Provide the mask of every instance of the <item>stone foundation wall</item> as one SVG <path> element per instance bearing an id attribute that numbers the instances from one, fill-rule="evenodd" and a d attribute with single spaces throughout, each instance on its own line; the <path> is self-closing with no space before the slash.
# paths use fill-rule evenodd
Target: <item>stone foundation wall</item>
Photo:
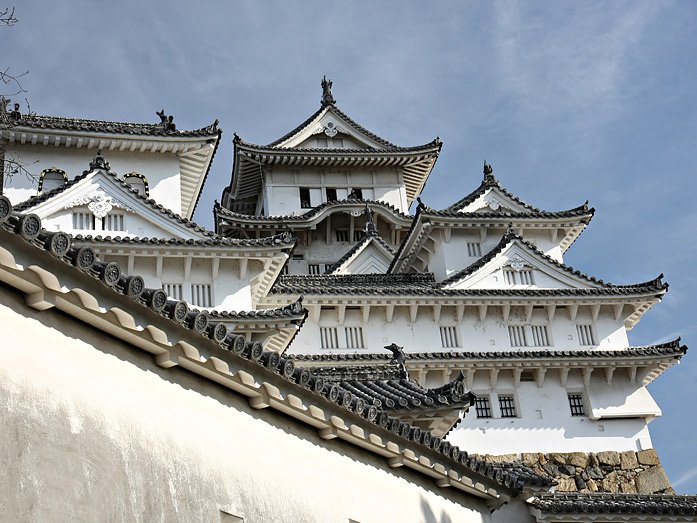
<path id="1" fill-rule="evenodd" d="M 630 451 L 621 452 L 611 451 L 592 453 L 530 453 L 499 455 L 482 455 L 481 458 L 491 462 L 521 461 L 538 473 L 551 477 L 557 481 L 556 492 L 578 492 L 643 493 L 647 494 L 656 493 L 675 494 L 654 448 L 638 452 Z"/>

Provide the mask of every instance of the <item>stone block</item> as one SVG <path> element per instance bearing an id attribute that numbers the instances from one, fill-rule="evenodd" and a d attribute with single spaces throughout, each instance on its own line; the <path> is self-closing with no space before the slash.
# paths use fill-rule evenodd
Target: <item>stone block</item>
<path id="1" fill-rule="evenodd" d="M 604 476 L 604 474 L 602 470 L 597 466 L 592 466 L 587 469 L 587 471 L 589 478 L 596 480 L 602 480 Z"/>
<path id="2" fill-rule="evenodd" d="M 558 468 L 559 472 L 566 475 L 571 476 L 575 475 L 576 471 L 575 467 L 568 465 L 560 465 L 556 468 Z"/>
<path id="3" fill-rule="evenodd" d="M 658 466 L 646 470 L 638 474 L 636 478 L 636 487 L 639 493 L 646 494 L 652 494 L 666 489 L 671 488 L 670 482 L 665 472 L 662 467 Z"/>
<path id="4" fill-rule="evenodd" d="M 566 463 L 573 466 L 578 467 L 585 469 L 589 463 L 589 458 L 588 454 L 580 452 L 575 452 L 567 454 Z"/>
<path id="5" fill-rule="evenodd" d="M 493 463 L 497 463 L 517 461 L 518 458 L 516 454 L 491 455 L 490 455 L 488 454 L 484 456 L 484 460 Z"/>
<path id="6" fill-rule="evenodd" d="M 590 465 L 595 466 L 599 465 L 599 463 L 596 455 L 592 453 L 589 455 L 589 459 Z"/>
<path id="7" fill-rule="evenodd" d="M 551 463 L 546 463 L 542 466 L 543 472 L 549 476 L 554 477 L 559 476 L 559 472 L 558 467 Z"/>
<path id="8" fill-rule="evenodd" d="M 589 479 L 586 483 L 587 489 L 592 492 L 596 492 L 598 491 L 598 487 L 596 482 L 592 479 Z"/>
<path id="9" fill-rule="evenodd" d="M 620 480 L 616 472 L 612 472 L 606 476 L 602 481 L 602 487 L 604 491 L 612 493 L 618 493 L 620 488 Z"/>
<path id="10" fill-rule="evenodd" d="M 549 461 L 551 461 L 558 464 L 562 464 L 562 465 L 567 463 L 567 454 L 561 453 L 551 453 L 547 456 Z"/>
<path id="11" fill-rule="evenodd" d="M 556 492 L 576 492 L 577 490 L 576 484 L 573 478 L 562 478 L 558 480 L 558 484 L 556 487 Z"/>
<path id="12" fill-rule="evenodd" d="M 660 462 L 655 449 L 646 449 L 648 450 L 639 451 L 637 454 L 638 462 L 643 465 L 656 465 L 660 464 Z"/>
<path id="13" fill-rule="evenodd" d="M 579 476 L 577 476 L 574 478 L 576 486 L 578 490 L 582 490 L 587 488 L 586 482 Z"/>
<path id="14" fill-rule="evenodd" d="M 620 458 L 621 469 L 626 470 L 634 469 L 638 466 L 638 462 L 636 452 L 629 450 L 631 451 L 626 451 L 621 453 Z"/>
<path id="15" fill-rule="evenodd" d="M 633 494 L 637 493 L 637 489 L 633 483 L 624 482 L 620 482 L 620 491 L 623 493 Z"/>
<path id="16" fill-rule="evenodd" d="M 604 451 L 596 454 L 599 463 L 613 466 L 620 465 L 620 456 L 619 452 L 613 451 Z"/>
<path id="17" fill-rule="evenodd" d="M 527 465 L 528 465 L 540 462 L 538 453 L 522 453 L 521 456 L 521 461 Z"/>

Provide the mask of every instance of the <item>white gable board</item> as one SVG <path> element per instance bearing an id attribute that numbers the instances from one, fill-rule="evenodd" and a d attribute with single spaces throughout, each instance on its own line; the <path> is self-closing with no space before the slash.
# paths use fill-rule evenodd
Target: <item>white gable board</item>
<path id="1" fill-rule="evenodd" d="M 529 209 L 517 202 L 509 196 L 505 194 L 496 187 L 493 187 L 488 189 L 471 203 L 458 211 L 462 213 L 483 212 L 529 212 Z"/>

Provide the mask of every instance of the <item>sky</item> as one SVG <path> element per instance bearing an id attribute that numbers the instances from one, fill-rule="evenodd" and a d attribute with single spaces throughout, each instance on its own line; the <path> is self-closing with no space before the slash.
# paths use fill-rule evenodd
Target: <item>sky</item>
<path id="1" fill-rule="evenodd" d="M 195 221 L 212 228 L 212 205 L 230 179 L 233 132 L 252 143 L 269 143 L 296 126 L 319 107 L 322 75 L 330 76 L 339 107 L 364 126 L 396 144 L 407 146 L 427 143 L 438 135 L 445 144 L 422 197 L 429 206 L 442 209 L 477 187 L 485 158 L 505 187 L 529 203 L 547 210 L 568 209 L 588 201 L 598 212 L 564 259 L 570 266 L 614 283 L 633 283 L 648 280 L 662 272 L 671 286 L 668 294 L 629 334 L 633 346 L 663 342 L 679 336 L 697 353 L 695 310 L 697 291 L 694 232 L 697 221 L 697 37 L 697 3 L 641 0 L 604 2 L 318 1 L 236 1 L 60 2 L 35 0 L 16 4 L 17 25 L 0 30 L 1 66 L 15 73 L 28 72 L 21 80 L 32 110 L 39 114 L 140 122 L 159 122 L 154 112 L 164 107 L 181 129 L 199 128 L 219 119 L 224 135 L 195 215 Z M 682 362 L 659 377 L 649 388 L 664 414 L 650 424 L 654 444 L 677 492 L 697 493 L 697 355 L 689 352 Z"/>

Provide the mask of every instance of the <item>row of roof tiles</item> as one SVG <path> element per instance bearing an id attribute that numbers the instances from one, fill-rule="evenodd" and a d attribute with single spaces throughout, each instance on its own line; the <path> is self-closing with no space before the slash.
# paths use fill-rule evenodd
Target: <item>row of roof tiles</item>
<path id="1" fill-rule="evenodd" d="M 535 496 L 528 500 L 528 504 L 542 512 L 560 514 L 640 514 L 647 518 L 651 515 L 682 516 L 697 516 L 697 496 L 689 496 L 654 494 L 609 494 L 605 493 L 583 494 L 575 493 L 571 494 L 552 493 Z"/>

